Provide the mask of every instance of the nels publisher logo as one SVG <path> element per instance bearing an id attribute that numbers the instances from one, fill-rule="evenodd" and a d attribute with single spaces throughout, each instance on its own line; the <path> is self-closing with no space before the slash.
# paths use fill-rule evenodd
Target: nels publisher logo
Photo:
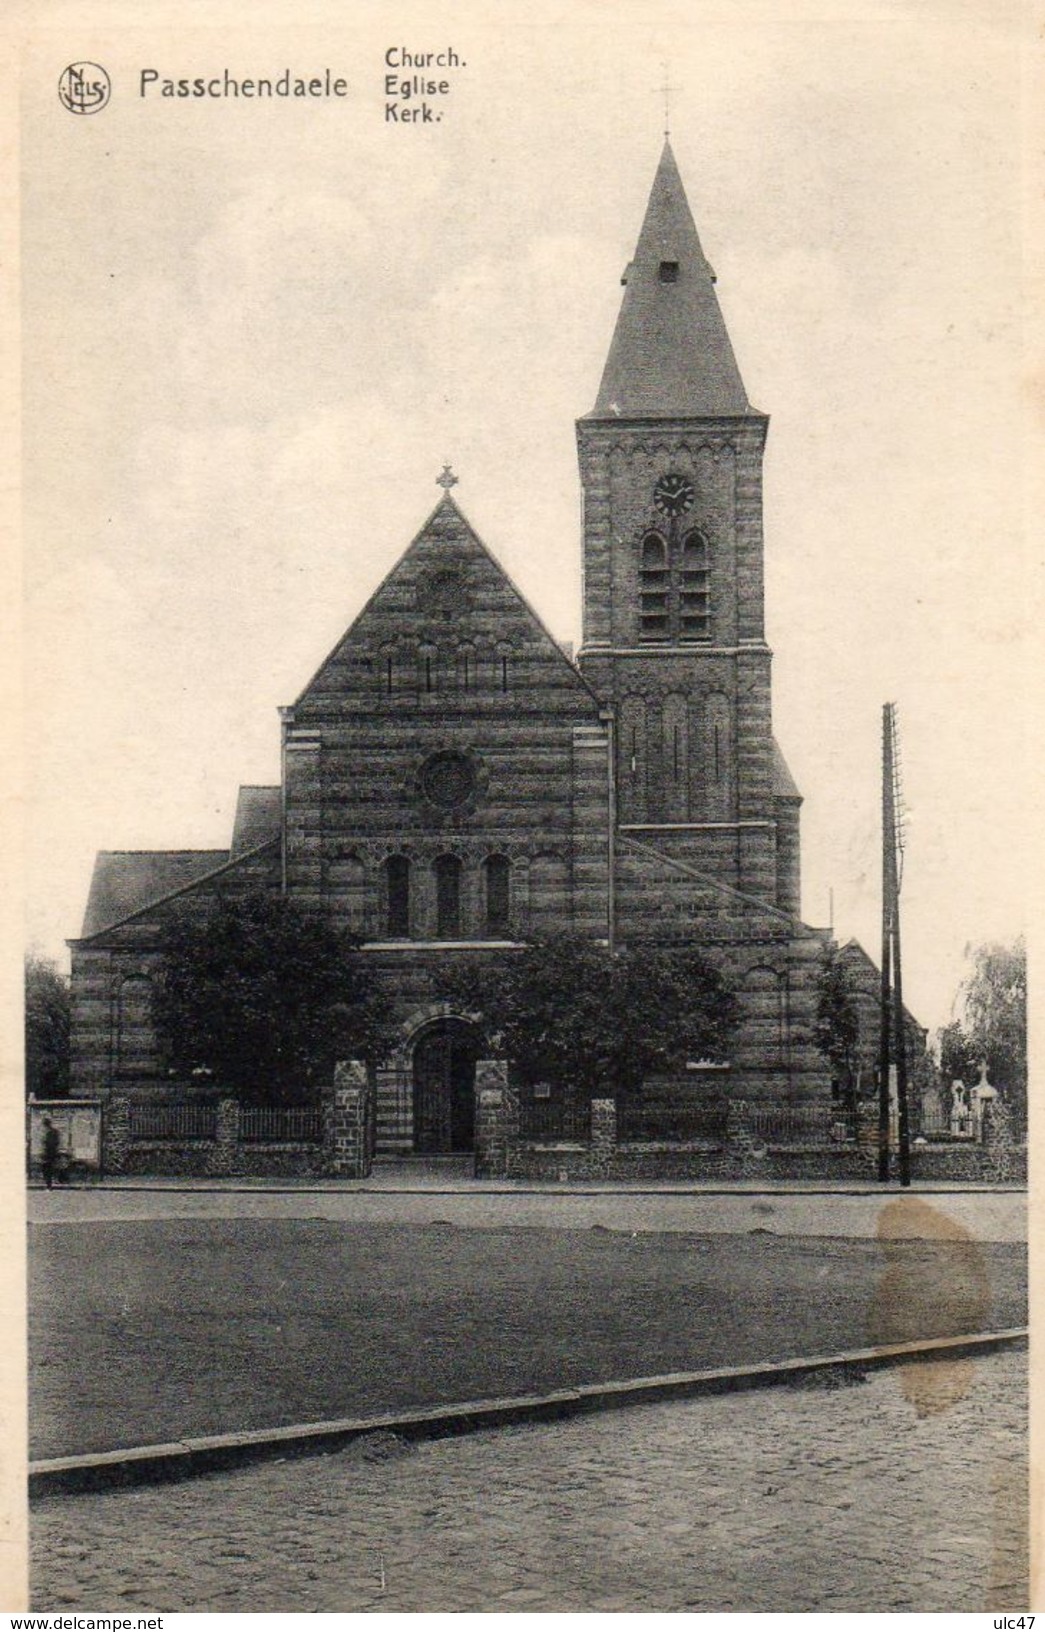
<path id="1" fill-rule="evenodd" d="M 108 73 L 101 66 L 91 62 L 77 62 L 67 67 L 61 75 L 58 86 L 59 97 L 64 107 L 73 114 L 83 115 L 96 113 L 107 105 L 111 94 L 111 83 Z"/>

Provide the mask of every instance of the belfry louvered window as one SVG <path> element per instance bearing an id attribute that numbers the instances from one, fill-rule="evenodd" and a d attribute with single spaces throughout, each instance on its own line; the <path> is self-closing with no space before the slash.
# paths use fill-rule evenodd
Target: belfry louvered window
<path id="1" fill-rule="evenodd" d="M 639 630 L 642 641 L 702 641 L 711 639 L 710 558 L 708 540 L 700 530 L 692 529 L 680 540 L 652 531 L 645 534 L 641 544 Z"/>
<path id="2" fill-rule="evenodd" d="M 658 532 L 648 532 L 642 540 L 640 579 L 640 620 L 642 639 L 666 639 L 670 633 L 669 612 L 669 579 L 667 542 Z"/>
<path id="3" fill-rule="evenodd" d="M 682 640 L 700 640 L 710 637 L 710 597 L 708 543 L 701 531 L 693 530 L 683 538 L 678 589 L 679 607 L 679 635 Z"/>

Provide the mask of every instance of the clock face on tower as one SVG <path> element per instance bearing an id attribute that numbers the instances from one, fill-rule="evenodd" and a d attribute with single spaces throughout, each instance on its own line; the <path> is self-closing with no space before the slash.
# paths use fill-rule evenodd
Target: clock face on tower
<path id="1" fill-rule="evenodd" d="M 688 511 L 694 503 L 695 493 L 692 482 L 686 477 L 678 473 L 667 473 L 657 482 L 653 496 L 653 502 L 658 511 L 669 517 L 677 517 Z"/>

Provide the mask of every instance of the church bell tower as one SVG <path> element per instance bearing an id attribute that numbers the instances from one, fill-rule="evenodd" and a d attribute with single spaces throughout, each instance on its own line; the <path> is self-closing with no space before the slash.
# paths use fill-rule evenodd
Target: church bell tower
<path id="1" fill-rule="evenodd" d="M 594 409 L 576 424 L 584 505 L 584 586 L 582 672 L 615 715 L 618 826 L 728 885 L 798 916 L 798 796 L 771 734 L 770 653 L 765 641 L 763 602 L 762 459 L 769 419 L 750 405 L 716 296 L 714 273 L 703 252 L 670 144 L 666 140 L 633 259 L 622 277 L 626 289 Z"/>

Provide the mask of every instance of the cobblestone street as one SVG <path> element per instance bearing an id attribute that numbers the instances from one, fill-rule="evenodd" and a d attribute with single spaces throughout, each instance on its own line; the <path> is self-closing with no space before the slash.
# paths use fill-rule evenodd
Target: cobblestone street
<path id="1" fill-rule="evenodd" d="M 36 1610 L 269 1611 L 682 1611 L 982 1611 L 1026 1608 L 1026 1355 L 1014 1352 L 967 1363 L 893 1369 L 854 1386 L 790 1388 L 611 1412 L 557 1424 L 522 1427 L 408 1447 L 379 1437 L 328 1457 L 260 1466 L 177 1485 L 48 1499 L 33 1510 Z"/>

